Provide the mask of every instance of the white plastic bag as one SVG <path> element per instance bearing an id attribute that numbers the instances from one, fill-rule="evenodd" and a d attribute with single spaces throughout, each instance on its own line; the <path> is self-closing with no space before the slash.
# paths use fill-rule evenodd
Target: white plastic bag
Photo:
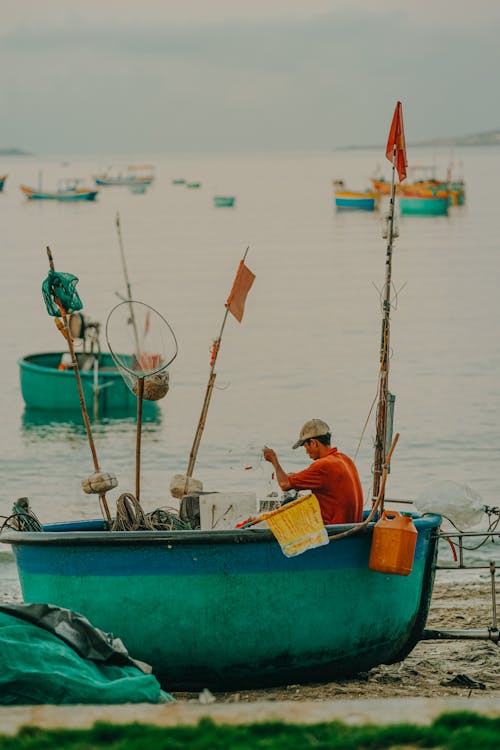
<path id="1" fill-rule="evenodd" d="M 481 520 L 484 513 L 484 503 L 480 495 L 465 484 L 460 484 L 450 480 L 443 480 L 433 483 L 423 490 L 414 501 L 414 505 L 420 513 L 436 513 L 447 519 L 460 531 L 476 526 Z"/>

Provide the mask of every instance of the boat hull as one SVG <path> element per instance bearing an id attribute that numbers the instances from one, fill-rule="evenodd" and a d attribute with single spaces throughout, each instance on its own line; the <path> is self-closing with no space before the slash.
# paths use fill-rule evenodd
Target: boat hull
<path id="1" fill-rule="evenodd" d="M 154 177 L 146 177 L 142 178 L 134 177 L 118 177 L 114 178 L 101 176 L 103 177 L 95 177 L 94 180 L 95 184 L 99 186 L 126 186 L 130 187 L 135 186 L 142 186 L 146 187 L 151 185 L 154 181 Z"/>
<path id="2" fill-rule="evenodd" d="M 214 200 L 214 207 L 233 207 L 235 202 L 235 197 L 229 196 L 215 196 L 213 200 Z"/>
<path id="3" fill-rule="evenodd" d="M 399 201 L 400 211 L 401 215 L 423 215 L 444 216 L 448 214 L 448 208 L 449 202 L 448 197 L 434 197 L 400 196 Z"/>
<path id="4" fill-rule="evenodd" d="M 13 546 L 25 601 L 57 604 L 85 614 L 96 626 L 120 636 L 132 655 L 149 663 L 163 686 L 169 689 L 226 689 L 329 680 L 402 659 L 421 638 L 432 592 L 437 529 L 441 519 L 435 516 L 414 521 L 419 532 L 413 569 L 409 576 L 381 574 L 368 569 L 372 529 L 287 559 L 268 530 L 161 532 L 125 532 L 87 531 L 90 521 L 79 526 L 59 525 L 40 533 L 11 532 L 0 537 Z"/>
<path id="5" fill-rule="evenodd" d="M 40 191 L 21 185 L 20 188 L 24 195 L 31 200 L 55 200 L 64 202 L 85 201 L 94 201 L 98 193 L 96 190 L 86 190 L 82 189 L 57 191 L 52 192 Z"/>
<path id="6" fill-rule="evenodd" d="M 342 192 L 337 191 L 335 194 L 335 204 L 337 209 L 348 210 L 374 211 L 378 206 L 378 200 L 379 196 L 376 194 L 364 193 Z"/>
<path id="7" fill-rule="evenodd" d="M 79 395 L 75 376 L 72 368 L 63 370 L 58 369 L 63 353 L 58 351 L 28 355 L 18 361 L 22 395 L 27 408 L 55 412 L 79 410 Z M 98 401 L 99 413 L 106 413 L 110 411 L 130 411 L 136 407 L 136 397 L 128 388 L 113 362 L 111 355 L 103 353 L 100 357 L 100 365 L 98 371 Z M 87 372 L 80 371 L 86 405 L 90 413 L 94 408 L 95 375 L 93 371 Z"/>

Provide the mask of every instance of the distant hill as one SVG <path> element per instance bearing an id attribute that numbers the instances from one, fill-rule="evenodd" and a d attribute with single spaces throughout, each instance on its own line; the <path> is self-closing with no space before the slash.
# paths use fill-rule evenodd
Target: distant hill
<path id="1" fill-rule="evenodd" d="M 0 156 L 31 156 L 33 153 L 26 151 L 16 148 L 0 148 Z"/>
<path id="2" fill-rule="evenodd" d="M 448 137 L 429 140 L 412 144 L 412 145 L 417 146 L 491 146 L 500 145 L 500 128 L 495 130 L 463 136 Z"/>
<path id="3" fill-rule="evenodd" d="M 439 138 L 416 142 L 407 142 L 407 147 L 456 147 L 479 146 L 500 146 L 500 128 L 490 131 L 463 136 L 451 136 L 443 138 Z M 353 145 L 339 148 L 337 150 L 381 149 L 382 145 L 375 145 L 357 146 Z"/>

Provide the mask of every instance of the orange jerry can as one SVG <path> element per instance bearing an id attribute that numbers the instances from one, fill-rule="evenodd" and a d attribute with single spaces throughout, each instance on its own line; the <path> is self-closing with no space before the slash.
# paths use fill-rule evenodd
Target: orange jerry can
<path id="1" fill-rule="evenodd" d="M 402 515 L 395 511 L 384 510 L 380 519 L 374 526 L 369 563 L 369 568 L 375 571 L 400 575 L 408 576 L 412 569 L 415 550 L 418 533 L 410 515 Z"/>

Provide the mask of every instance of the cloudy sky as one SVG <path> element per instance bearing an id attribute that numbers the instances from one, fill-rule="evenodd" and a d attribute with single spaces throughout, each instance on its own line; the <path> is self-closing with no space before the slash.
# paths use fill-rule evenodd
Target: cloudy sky
<path id="1" fill-rule="evenodd" d="M 410 143 L 427 138 L 487 131 L 500 127 L 500 97 L 496 94 L 500 69 L 500 2 L 493 0 L 281 0 L 0 0 L 0 93 L 2 105 L 0 147 L 16 146 L 42 154 L 153 152 L 164 153 L 235 151 L 319 151 L 352 144 L 366 145 L 383 143 L 397 98 L 403 101 L 407 139 Z"/>

